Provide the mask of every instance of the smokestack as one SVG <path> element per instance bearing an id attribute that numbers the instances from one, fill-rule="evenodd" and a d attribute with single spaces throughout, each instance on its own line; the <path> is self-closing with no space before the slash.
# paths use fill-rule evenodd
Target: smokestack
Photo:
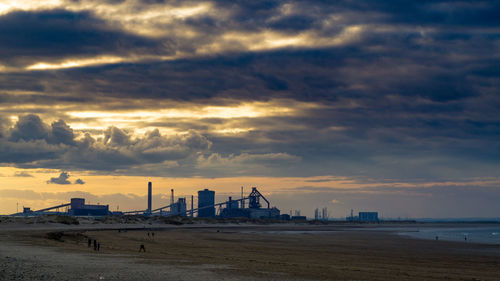
<path id="1" fill-rule="evenodd" d="M 148 204 L 147 213 L 150 214 L 152 210 L 152 182 L 148 182 Z"/>
<path id="2" fill-rule="evenodd" d="M 191 199 L 191 217 L 194 217 L 194 211 L 193 213 L 194 205 L 194 197 L 192 194 Z"/>
<path id="3" fill-rule="evenodd" d="M 171 204 L 174 204 L 174 189 L 171 189 Z"/>
<path id="4" fill-rule="evenodd" d="M 243 186 L 241 186 L 241 199 L 242 199 L 244 198 L 243 193 L 244 193 Z M 241 208 L 243 209 L 245 208 L 245 204 L 244 200 L 241 200 Z"/>

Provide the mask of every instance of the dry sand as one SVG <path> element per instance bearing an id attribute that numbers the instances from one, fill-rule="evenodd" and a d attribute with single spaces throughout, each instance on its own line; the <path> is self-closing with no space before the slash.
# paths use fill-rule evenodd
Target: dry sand
<path id="1" fill-rule="evenodd" d="M 466 243 L 420 240 L 399 236 L 389 229 L 385 231 L 373 226 L 319 225 L 223 225 L 183 225 L 179 226 L 149 225 L 145 230 L 143 225 L 80 225 L 74 226 L 50 225 L 27 231 L 26 226 L 0 227 L 0 280 L 294 280 L 500 280 L 500 245 L 485 245 Z M 96 239 L 101 243 L 101 251 L 97 252 L 87 246 L 87 238 Z M 140 244 L 145 244 L 146 253 L 138 253 Z M 118 229 L 128 227 L 136 228 L 123 231 Z"/>

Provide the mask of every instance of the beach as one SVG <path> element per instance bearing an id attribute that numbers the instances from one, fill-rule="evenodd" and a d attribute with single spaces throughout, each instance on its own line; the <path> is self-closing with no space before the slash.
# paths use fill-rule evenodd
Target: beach
<path id="1" fill-rule="evenodd" d="M 0 228 L 0 280 L 7 280 L 500 280 L 500 245 L 418 239 L 398 234 L 398 229 L 416 230 L 424 226 L 418 224 L 408 225 L 389 224 L 385 225 L 327 224 L 272 224 L 236 223 L 186 224 L 177 225 L 156 223 L 146 224 L 103 224 L 99 223 L 71 225 L 53 223 L 36 225 L 4 224 Z M 100 244 L 100 251 L 94 251 L 93 240 Z M 144 245 L 145 251 L 139 252 L 140 245 Z M 448 229 L 454 225 L 447 224 Z M 88 246 L 89 238 L 92 245 Z"/>

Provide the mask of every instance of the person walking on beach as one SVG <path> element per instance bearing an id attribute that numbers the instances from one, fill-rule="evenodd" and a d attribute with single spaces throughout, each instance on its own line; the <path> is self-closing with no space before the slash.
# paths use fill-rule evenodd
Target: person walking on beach
<path id="1" fill-rule="evenodd" d="M 94 247 L 94 251 L 98 250 L 97 249 L 97 242 L 94 238 L 93 245 Z"/>
<path id="2" fill-rule="evenodd" d="M 88 242 L 88 248 L 90 248 L 92 243 L 92 241 L 89 237 Z"/>
<path id="3" fill-rule="evenodd" d="M 100 251 L 100 242 L 98 242 L 97 245 L 97 251 Z"/>
<path id="4" fill-rule="evenodd" d="M 152 235 L 152 239 L 154 239 L 154 235 L 155 235 L 153 231 L 151 234 Z"/>
<path id="5" fill-rule="evenodd" d="M 140 247 L 139 252 L 144 251 L 142 252 L 146 252 L 144 244 L 141 244 Z"/>

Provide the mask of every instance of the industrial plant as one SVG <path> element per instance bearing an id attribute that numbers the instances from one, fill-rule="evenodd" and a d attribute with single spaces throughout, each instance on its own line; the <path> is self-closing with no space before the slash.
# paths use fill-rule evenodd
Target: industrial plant
<path id="1" fill-rule="evenodd" d="M 223 218 L 234 218 L 238 217 L 253 218 L 269 218 L 280 219 L 280 210 L 275 207 L 271 207 L 270 202 L 258 191 L 256 187 L 252 187 L 251 193 L 244 197 L 243 186 L 241 189 L 241 198 L 234 199 L 230 196 L 226 202 L 215 203 L 215 191 L 207 189 L 198 191 L 197 206 L 194 205 L 194 196 L 191 195 L 190 206 L 188 209 L 186 198 L 179 198 L 174 202 L 174 189 L 171 189 L 171 193 L 170 204 L 157 208 L 153 208 L 152 194 L 153 194 L 152 182 L 148 182 L 147 191 L 147 207 L 142 210 L 137 210 L 122 212 L 111 212 L 108 205 L 95 205 L 85 204 L 85 199 L 81 198 L 71 198 L 70 203 L 62 204 L 55 206 L 38 210 L 32 210 L 28 207 L 24 207 L 22 213 L 12 214 L 15 215 L 32 216 L 37 215 L 52 214 L 76 216 L 96 216 L 119 215 L 169 216 L 186 216 L 204 218 L 218 217 Z"/>
<path id="2" fill-rule="evenodd" d="M 377 222 L 379 221 L 378 212 L 360 212 L 359 211 L 358 216 L 354 216 L 354 213 L 352 209 L 351 212 L 350 216 L 346 217 L 347 222 L 348 221 L 355 222 Z"/>
<path id="3" fill-rule="evenodd" d="M 23 212 L 12 214 L 14 216 L 34 216 L 52 214 L 58 215 L 81 216 L 88 216 L 99 217 L 113 215 L 140 215 L 148 217 L 155 216 L 169 217 L 173 216 L 207 218 L 238 218 L 261 219 L 275 219 L 297 221 L 305 221 L 308 217 L 300 215 L 300 210 L 295 210 L 295 214 L 290 209 L 290 214 L 281 214 L 279 209 L 272 207 L 269 201 L 256 187 L 252 187 L 250 192 L 246 197 L 242 186 L 240 198 L 234 198 L 230 196 L 226 201 L 216 203 L 215 198 L 215 191 L 207 189 L 197 191 L 197 203 L 195 206 L 195 196 L 191 194 L 189 202 L 186 197 L 179 197 L 175 202 L 174 189 L 171 188 L 170 203 L 164 206 L 153 208 L 153 189 L 152 182 L 148 182 L 147 187 L 147 200 L 145 209 L 128 211 L 123 212 L 117 211 L 110 211 L 109 205 L 91 204 L 86 204 L 85 198 L 71 198 L 70 202 L 38 210 L 33 210 L 29 207 L 23 207 Z M 379 222 L 378 212 L 359 212 L 356 217 L 351 209 L 351 214 L 345 218 L 347 221 L 356 222 Z M 314 220 L 329 221 L 328 211 L 326 207 L 321 209 L 317 208 L 314 211 Z"/>

